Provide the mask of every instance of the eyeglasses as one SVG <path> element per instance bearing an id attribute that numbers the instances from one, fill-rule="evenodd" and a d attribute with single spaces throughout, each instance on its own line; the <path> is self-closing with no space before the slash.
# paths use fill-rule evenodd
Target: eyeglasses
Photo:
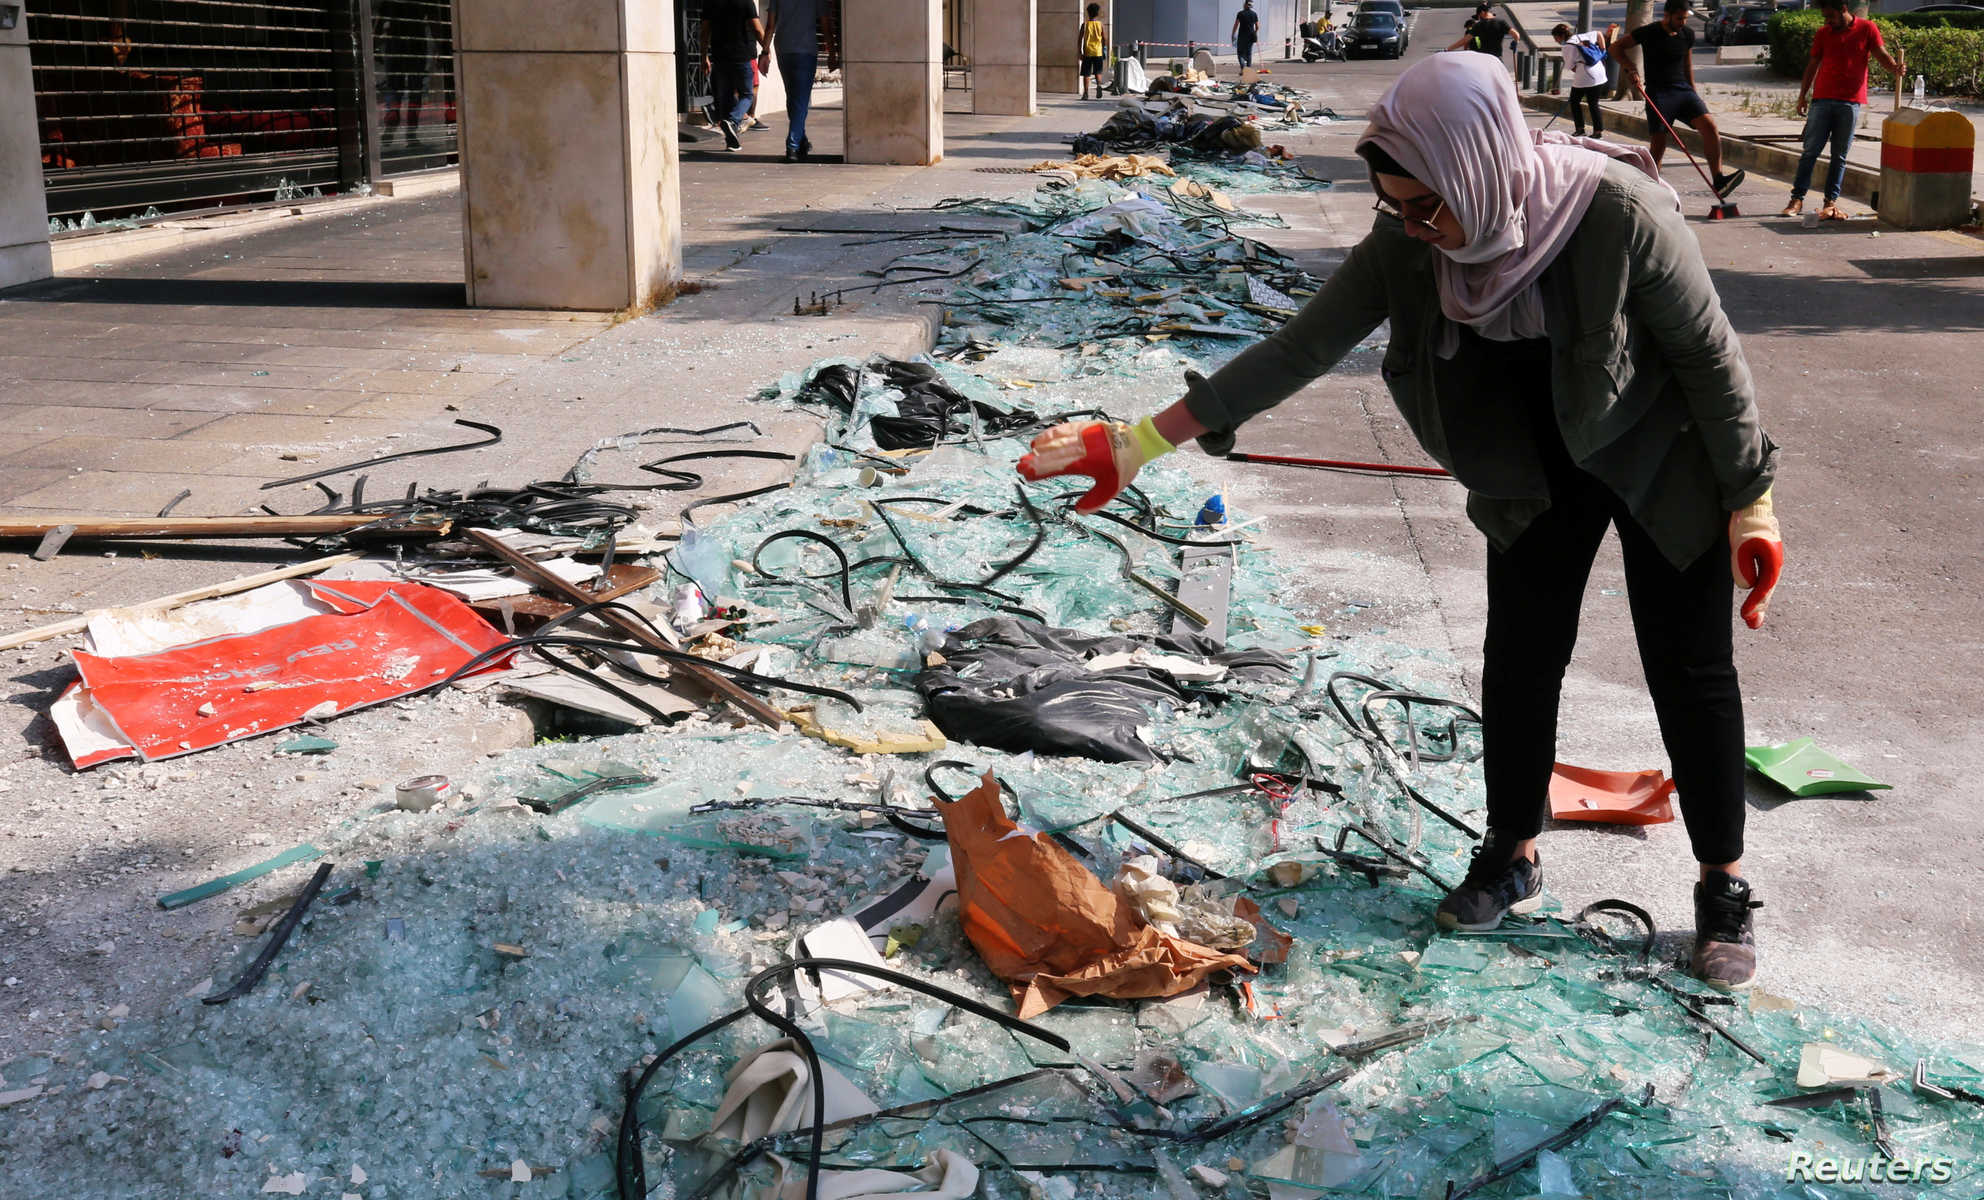
<path id="1" fill-rule="evenodd" d="M 1439 232 L 1435 224 L 1444 207 L 1444 200 L 1437 197 L 1420 197 L 1401 202 L 1381 193 L 1373 205 L 1373 211 L 1394 217 L 1408 224 L 1421 226 L 1430 231 Z M 1431 208 L 1426 207 L 1428 200 L 1432 201 Z"/>

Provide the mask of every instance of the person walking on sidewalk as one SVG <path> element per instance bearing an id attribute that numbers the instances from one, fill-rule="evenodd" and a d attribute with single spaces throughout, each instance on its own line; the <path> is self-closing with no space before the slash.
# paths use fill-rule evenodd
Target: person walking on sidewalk
<path id="1" fill-rule="evenodd" d="M 1253 65 L 1253 52 L 1258 39 L 1259 15 L 1254 11 L 1253 0 L 1243 0 L 1243 6 L 1236 15 L 1230 34 L 1230 40 L 1234 46 L 1239 65 L 1243 70 Z"/>
<path id="2" fill-rule="evenodd" d="M 1854 17 L 1843 0 L 1819 0 L 1823 22 L 1813 39 L 1798 98 L 1798 111 L 1806 117 L 1802 150 L 1789 201 L 1780 215 L 1799 216 L 1819 154 L 1830 141 L 1831 153 L 1820 217 L 1827 220 L 1845 220 L 1837 204 L 1843 186 L 1848 153 L 1867 98 L 1868 60 L 1871 55 L 1895 76 L 1897 90 L 1905 73 L 1905 56 L 1889 56 L 1878 28 L 1872 21 Z"/>
<path id="3" fill-rule="evenodd" d="M 1721 172 L 1722 151 L 1717 124 L 1695 87 L 1692 63 L 1695 36 L 1688 24 L 1691 0 L 1665 0 L 1662 19 L 1629 32 L 1615 44 L 1614 51 L 1636 44 L 1642 49 L 1645 65 L 1643 78 L 1628 59 L 1620 62 L 1627 79 L 1639 82 L 1646 100 L 1651 156 L 1658 167 L 1669 139 L 1667 126 L 1688 124 L 1700 135 L 1712 186 L 1719 198 L 1726 199 L 1742 182 L 1747 173 L 1741 169 L 1726 175 Z"/>
<path id="4" fill-rule="evenodd" d="M 1105 67 L 1106 47 L 1106 30 L 1100 18 L 1100 3 L 1089 3 L 1086 7 L 1084 20 L 1078 30 L 1078 46 L 1081 80 L 1081 99 L 1091 99 L 1089 88 L 1093 82 L 1093 99 L 1103 99 L 1102 75 Z"/>
<path id="5" fill-rule="evenodd" d="M 1491 6 L 1485 3 L 1477 6 L 1474 17 L 1467 22 L 1463 36 L 1447 48 L 1450 52 L 1463 49 L 1476 51 L 1493 57 L 1500 63 L 1505 48 L 1513 38 L 1513 29 L 1507 21 L 1495 16 Z"/>
<path id="6" fill-rule="evenodd" d="M 1643 665 L 1697 864 L 1694 974 L 1720 989 L 1746 988 L 1755 977 L 1752 888 L 1742 875 L 1746 808 L 1743 717 L 1729 613 L 1736 586 L 1749 589 L 1741 614 L 1759 628 L 1784 560 L 1770 495 L 1779 452 L 1760 424 L 1751 372 L 1677 199 L 1644 149 L 1529 130 L 1505 72 L 1476 54 L 1434 54 L 1411 65 L 1377 104 L 1357 145 L 1377 196 L 1375 226 L 1292 320 L 1206 378 L 1188 371 L 1185 397 L 1134 426 L 1102 421 L 1064 423 L 1039 434 L 1017 468 L 1025 479 L 1078 474 L 1095 480 L 1074 510 L 1101 510 L 1150 460 L 1192 437 L 1215 456 L 1230 451 L 1237 427 L 1329 371 L 1388 320 L 1382 378 L 1423 449 L 1468 488 L 1467 514 L 1486 537 L 1487 622 L 1481 688 L 1488 829 L 1464 878 L 1436 908 L 1439 926 L 1479 931 L 1539 906 L 1543 887 L 1535 843 L 1545 818 L 1563 676 L 1572 654 L 1588 575 L 1608 527 L 1617 529 Z"/>
<path id="7" fill-rule="evenodd" d="M 734 152 L 741 148 L 740 129 L 745 117 L 750 113 L 755 97 L 752 72 L 765 34 L 753 0 L 707 0 L 702 10 L 703 65 L 710 78 L 714 107 L 727 150 Z"/>
<path id="8" fill-rule="evenodd" d="M 1568 105 L 1572 119 L 1574 136 L 1584 137 L 1584 109 L 1588 107 L 1592 137 L 1603 137 L 1603 123 L 1600 102 L 1609 80 L 1605 64 L 1613 38 L 1617 35 L 1618 25 L 1609 25 L 1603 32 L 1595 30 L 1575 35 L 1570 25 L 1560 22 L 1553 28 L 1552 35 L 1561 48 L 1570 86 Z"/>
<path id="9" fill-rule="evenodd" d="M 827 0 L 767 0 L 765 47 L 760 59 L 760 70 L 769 70 L 769 61 L 775 52 L 787 99 L 788 132 L 782 161 L 789 163 L 805 161 L 812 151 L 812 145 L 805 132 L 823 39 L 829 70 L 839 67 L 837 15 L 838 5 Z"/>

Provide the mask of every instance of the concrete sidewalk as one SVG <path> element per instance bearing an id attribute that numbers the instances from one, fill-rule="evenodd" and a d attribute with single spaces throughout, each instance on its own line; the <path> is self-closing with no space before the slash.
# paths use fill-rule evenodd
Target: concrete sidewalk
<path id="1" fill-rule="evenodd" d="M 1695 75 L 1699 92 L 1713 113 L 1726 144 L 1725 153 L 1730 162 L 1789 182 L 1801 151 L 1804 119 L 1795 113 L 1799 81 L 1781 77 L 1759 62 L 1716 62 L 1714 46 L 1697 52 Z M 1868 204 L 1878 187 L 1881 152 L 1881 123 L 1895 108 L 1895 95 L 1889 75 L 1875 63 L 1870 72 L 1869 101 L 1850 153 L 1846 197 Z M 1578 5 L 1540 1 L 1507 5 L 1531 37 L 1548 52 L 1555 47 L 1548 31 L 1560 22 L 1577 25 Z M 1604 103 L 1608 129 L 1645 138 L 1645 106 L 1635 98 Z M 1955 108 L 1984 132 L 1984 106 L 1973 101 L 1931 96 L 1930 104 Z M 1559 112 L 1567 101 L 1569 86 L 1557 93 L 1523 93 L 1525 104 L 1538 111 Z M 1622 7 L 1594 9 L 1593 27 L 1625 21 Z M 1974 162 L 1973 196 L 1984 196 L 1984 156 Z M 1831 156 L 1822 154 L 1815 170 L 1815 189 L 1821 184 Z M 1682 135 L 1699 154 L 1699 140 L 1687 129 Z M 1754 188 L 1736 198 L 1758 205 Z M 1769 205 L 1773 211 L 1782 204 L 1784 196 L 1773 193 Z M 1751 51 L 1757 47 L 1731 47 L 1735 51 Z"/>

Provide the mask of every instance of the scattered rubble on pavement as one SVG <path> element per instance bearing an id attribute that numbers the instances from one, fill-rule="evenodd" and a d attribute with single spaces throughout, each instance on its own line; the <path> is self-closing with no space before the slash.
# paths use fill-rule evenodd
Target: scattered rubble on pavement
<path id="1" fill-rule="evenodd" d="M 1021 487 L 1013 466 L 1033 431 L 1098 406 L 1120 417 L 1171 398 L 1182 366 L 1211 366 L 1289 313 L 1316 281 L 1240 231 L 1258 215 L 1146 180 L 1046 189 L 1022 204 L 954 206 L 1025 226 L 902 258 L 884 275 L 944 303 L 946 331 L 930 361 L 831 360 L 767 385 L 761 401 L 820 413 L 826 432 L 781 484 L 665 513 L 660 492 L 697 489 L 696 460 L 757 453 L 751 427 L 651 429 L 603 439 L 562 482 L 386 500 L 379 520 L 448 526 L 274 589 L 195 607 L 88 623 L 105 659 L 225 652 L 346 613 L 353 597 L 446 595 L 443 649 L 400 667 L 391 632 L 356 676 L 418 690 L 516 688 L 599 733 L 475 761 L 249 870 L 159 902 L 216 905 L 253 873 L 295 890 L 243 908 L 237 949 L 156 1021 L 104 1020 L 0 1068 L 0 1173 L 25 1195 L 775 1196 L 899 1194 L 1005 1197 L 1381 1196 L 1842 1197 L 1860 1192 L 1784 1180 L 1787 1143 L 1917 1165 L 1924 1183 L 1975 1191 L 1984 1172 L 1984 1049 L 1943 1046 L 1769 996 L 1708 993 L 1669 961 L 1677 947 L 1622 903 L 1545 910 L 1482 935 L 1436 933 L 1432 908 L 1466 869 L 1481 817 L 1478 717 L 1419 682 L 1436 674 L 1423 655 L 1288 606 L 1288 573 L 1234 494 L 1215 511 L 1186 454 L 1159 462 L 1103 514 L 1076 517 L 1067 485 Z M 269 747 L 352 770 L 365 753 L 313 704 L 326 680 L 253 729 L 222 709 L 332 652 L 170 702 L 247 737 L 302 723 Z M 1224 617 L 1186 601 L 1187 559 L 1218 552 Z M 140 755 L 196 749 L 148 740 L 118 725 Z M 1636 810 L 1659 784 L 1627 782 Z"/>

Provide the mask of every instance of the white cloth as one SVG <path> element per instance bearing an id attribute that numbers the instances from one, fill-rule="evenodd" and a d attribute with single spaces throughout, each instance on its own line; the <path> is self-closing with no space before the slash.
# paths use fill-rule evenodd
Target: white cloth
<path id="1" fill-rule="evenodd" d="M 1590 47 L 1602 53 L 1605 49 L 1603 31 L 1594 30 L 1570 36 L 1563 44 L 1562 53 L 1570 86 L 1579 88 L 1599 86 L 1608 82 L 1608 72 L 1602 56 L 1596 63 L 1587 62 L 1588 56 L 1578 50 L 1579 46 Z"/>
<path id="2" fill-rule="evenodd" d="M 790 1131 L 812 1123 L 812 1085 L 807 1060 L 790 1038 L 767 1044 L 741 1059 L 726 1076 L 726 1090 L 713 1120 L 712 1133 L 746 1144 L 769 1133 Z M 830 1122 L 877 1112 L 876 1106 L 859 1089 L 825 1062 L 819 1063 L 825 1096 L 825 1119 Z"/>
<path id="3" fill-rule="evenodd" d="M 1609 157 L 1629 161 L 1652 178 L 1660 178 L 1646 149 L 1527 129 L 1511 80 L 1500 62 L 1480 53 L 1431 54 L 1407 69 L 1374 108 L 1359 144 L 1374 143 L 1446 203 L 1464 231 L 1465 243 L 1455 250 L 1440 249 L 1433 263 L 1443 312 L 1449 321 L 1471 325 L 1486 338 L 1507 341 L 1546 335 L 1538 279 L 1571 237 L 1591 202 Z M 1457 327 L 1443 335 L 1438 353 L 1450 357 L 1459 341 Z"/>
<path id="4" fill-rule="evenodd" d="M 909 1194 L 928 1200 L 966 1200 L 976 1192 L 980 1173 L 974 1164 L 955 1152 L 941 1149 L 934 1151 L 928 1163 L 915 1174 L 875 1169 L 821 1172 L 819 1195 L 822 1200 L 865 1200 Z M 771 1188 L 760 1193 L 759 1200 L 806 1200 L 806 1170 L 779 1156 L 772 1155 L 778 1173 Z"/>

